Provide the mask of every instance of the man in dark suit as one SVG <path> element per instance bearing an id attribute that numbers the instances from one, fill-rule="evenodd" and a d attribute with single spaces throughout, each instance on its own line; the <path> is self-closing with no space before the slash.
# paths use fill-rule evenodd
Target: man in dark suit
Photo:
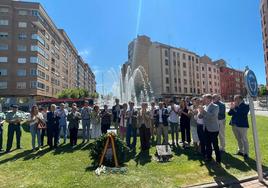
<path id="1" fill-rule="evenodd" d="M 120 116 L 119 118 L 120 110 L 123 108 L 122 105 L 119 104 L 119 99 L 115 99 L 115 103 L 116 103 L 112 108 L 113 121 L 114 127 L 117 131 L 118 134 L 119 132 L 118 133 L 119 128 Z"/>
<path id="2" fill-rule="evenodd" d="M 164 106 L 162 102 L 159 102 L 159 109 L 156 109 L 155 112 L 155 116 L 154 114 L 155 120 L 155 124 L 157 128 L 157 145 L 161 145 L 161 137 L 163 134 L 163 143 L 164 145 L 168 145 L 168 119 L 169 115 L 168 111 Z"/>
<path id="3" fill-rule="evenodd" d="M 249 105 L 245 104 L 245 103 L 242 96 L 240 95 L 236 95 L 234 98 L 234 102 L 232 102 L 230 106 L 230 110 L 228 113 L 228 115 L 232 116 L 230 123 L 230 124 L 232 127 L 233 132 L 237 140 L 239 149 L 237 153 L 239 155 L 244 156 L 245 159 L 249 158 L 248 157 L 249 149 L 249 145 L 247 135 L 247 131 L 249 127 L 248 118 L 249 109 Z"/>
<path id="4" fill-rule="evenodd" d="M 58 115 L 56 111 L 56 105 L 52 103 L 50 111 L 47 114 L 47 130 L 48 144 L 50 147 L 50 149 L 57 148 L 58 144 L 59 132 L 59 121 L 60 117 Z"/>
<path id="5" fill-rule="evenodd" d="M 219 106 L 213 103 L 213 99 L 212 95 L 208 94 L 207 94 L 205 95 L 204 96 L 204 102 L 205 106 L 203 107 L 199 107 L 200 114 L 203 118 L 204 125 L 205 129 L 206 145 L 206 153 L 207 161 L 211 161 L 212 159 L 212 144 L 215 152 L 216 158 L 217 163 L 221 164 L 221 154 L 219 148 L 218 140 L 219 130 L 218 116 L 219 110 Z"/>

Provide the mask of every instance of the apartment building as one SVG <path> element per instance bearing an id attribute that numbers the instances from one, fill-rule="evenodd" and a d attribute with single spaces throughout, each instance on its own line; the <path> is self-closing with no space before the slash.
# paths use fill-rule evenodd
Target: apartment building
<path id="1" fill-rule="evenodd" d="M 265 67 L 266 79 L 266 86 L 268 89 L 268 34 L 267 36 L 268 28 L 267 20 L 268 18 L 268 1 L 266 0 L 261 0 L 260 3 L 260 13 L 261 17 L 262 35 L 263 42 L 264 58 Z"/>
<path id="2" fill-rule="evenodd" d="M 139 36 L 129 43 L 128 50 L 128 60 L 122 67 L 123 78 L 128 66 L 131 66 L 132 71 L 141 66 L 143 67 L 145 71 L 149 81 L 153 91 L 154 98 L 158 99 L 163 98 L 181 98 L 187 96 L 200 96 L 203 94 L 210 93 L 221 94 L 220 73 L 220 68 L 218 64 L 213 61 L 207 55 L 201 56 L 191 51 L 181 48 L 179 48 L 158 42 L 152 42 L 148 36 Z"/>
<path id="3" fill-rule="evenodd" d="M 48 97 L 56 97 L 58 93 L 64 89 L 82 87 L 87 89 L 91 92 L 95 92 L 96 88 L 95 76 L 89 67 L 78 54 L 77 50 L 63 29 L 58 29 L 44 9 L 41 4 L 37 3 L 6 0 L 1 0 L 0 5 L 0 98 L 8 100 L 24 101 L 31 100 L 39 100 Z"/>

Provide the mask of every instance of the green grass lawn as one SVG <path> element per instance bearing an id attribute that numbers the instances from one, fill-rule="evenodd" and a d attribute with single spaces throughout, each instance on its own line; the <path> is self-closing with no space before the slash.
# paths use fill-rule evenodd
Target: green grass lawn
<path id="1" fill-rule="evenodd" d="M 0 187 L 90 187 L 94 188 L 99 187 L 167 187 L 177 187 L 214 181 L 220 182 L 256 174 L 254 150 L 251 127 L 249 130 L 250 152 L 250 159 L 245 162 L 242 157 L 233 155 L 237 150 L 236 142 L 231 130 L 231 126 L 226 125 L 226 149 L 228 153 L 222 156 L 222 168 L 212 163 L 208 165 L 203 162 L 198 155 L 192 149 L 186 150 L 179 148 L 174 151 L 174 156 L 171 162 L 165 163 L 158 163 L 153 158 L 155 151 L 155 147 L 151 148 L 149 157 L 139 153 L 139 148 L 132 159 L 126 163 L 128 170 L 127 174 L 115 174 L 96 176 L 89 160 L 89 156 L 88 145 L 78 145 L 75 149 L 71 149 L 69 144 L 65 145 L 54 151 L 49 151 L 47 147 L 42 151 L 32 153 L 30 150 L 31 146 L 31 137 L 29 133 L 23 132 L 22 141 L 23 150 L 16 150 L 8 154 L 0 154 Z M 268 171 L 268 118 L 259 116 L 257 119 L 259 138 L 264 171 Z M 4 140 L 4 146 L 6 143 L 6 136 L 7 132 L 5 127 Z"/>

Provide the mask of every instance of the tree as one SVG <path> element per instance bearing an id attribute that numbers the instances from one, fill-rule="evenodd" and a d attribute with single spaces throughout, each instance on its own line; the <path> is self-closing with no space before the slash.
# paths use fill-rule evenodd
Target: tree
<path id="1" fill-rule="evenodd" d="M 76 88 L 72 89 L 65 89 L 61 92 L 58 94 L 58 98 L 84 98 L 89 97 L 89 92 L 85 89 L 79 88 Z"/>
<path id="2" fill-rule="evenodd" d="M 261 96 L 267 95 L 267 88 L 265 86 L 261 86 L 259 90 L 260 97 Z"/>

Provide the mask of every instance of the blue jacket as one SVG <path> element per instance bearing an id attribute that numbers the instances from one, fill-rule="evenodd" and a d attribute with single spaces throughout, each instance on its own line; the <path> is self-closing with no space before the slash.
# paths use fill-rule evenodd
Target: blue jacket
<path id="1" fill-rule="evenodd" d="M 243 102 L 241 104 L 233 109 L 230 109 L 229 113 L 228 111 L 228 115 L 232 116 L 230 123 L 230 125 L 244 128 L 248 128 L 249 127 L 248 118 L 249 109 L 249 105 L 248 105 Z"/>
<path id="2" fill-rule="evenodd" d="M 60 117 L 56 115 L 56 111 L 54 116 L 54 113 L 50 111 L 50 112 L 47 113 L 47 125 L 48 129 L 58 129 L 59 127 L 59 121 Z"/>

